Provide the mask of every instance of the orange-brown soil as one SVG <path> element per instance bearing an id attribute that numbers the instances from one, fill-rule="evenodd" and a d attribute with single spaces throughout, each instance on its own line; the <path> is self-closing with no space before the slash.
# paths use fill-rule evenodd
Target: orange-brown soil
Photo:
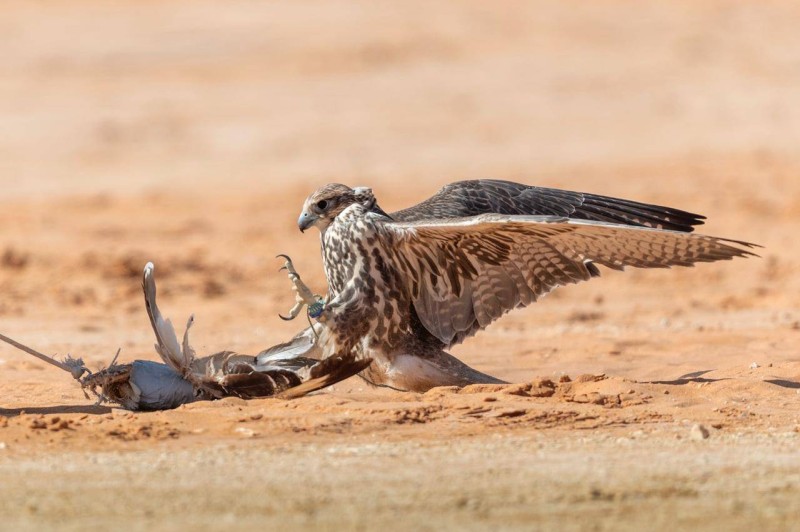
<path id="1" fill-rule="evenodd" d="M 424 395 L 375 389 L 356 378 L 306 399 L 202 402 L 165 412 L 135 413 L 94 405 L 67 375 L 0 344 L 0 510 L 5 528 L 259 528 L 514 529 L 791 529 L 800 519 L 800 160 L 800 8 L 793 3 L 678 2 L 649 7 L 637 2 L 424 3 L 296 2 L 289 3 L 81 2 L 59 5 L 9 1 L 0 20 L 0 189 L 0 332 L 47 353 L 72 354 L 99 368 L 122 346 L 121 360 L 157 359 L 138 283 L 145 261 L 156 262 L 162 310 L 178 324 L 195 312 L 194 344 L 200 355 L 226 349 L 253 353 L 290 337 L 304 325 L 276 318 L 292 305 L 292 293 L 275 254 L 288 253 L 311 287 L 324 292 L 317 236 L 298 232 L 294 223 L 305 195 L 325 181 L 371 186 L 387 211 L 412 204 L 455 179 L 493 177 L 619 196 L 693 210 L 709 216 L 703 233 L 757 242 L 761 258 L 664 271 L 605 272 L 597 281 L 558 290 L 529 309 L 512 313 L 453 352 L 472 366 L 517 384 L 434 389 Z"/>

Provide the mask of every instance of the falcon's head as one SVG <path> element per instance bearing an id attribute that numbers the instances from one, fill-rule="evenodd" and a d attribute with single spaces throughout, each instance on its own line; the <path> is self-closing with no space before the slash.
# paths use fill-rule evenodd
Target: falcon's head
<path id="1" fill-rule="evenodd" d="M 306 199 L 300 216 L 298 220 L 298 226 L 302 232 L 315 225 L 321 232 L 325 230 L 341 212 L 351 205 L 356 203 L 364 205 L 367 209 L 382 213 L 376 202 L 371 189 L 366 187 L 358 187 L 354 189 L 342 184 L 332 183 L 319 188 Z"/>

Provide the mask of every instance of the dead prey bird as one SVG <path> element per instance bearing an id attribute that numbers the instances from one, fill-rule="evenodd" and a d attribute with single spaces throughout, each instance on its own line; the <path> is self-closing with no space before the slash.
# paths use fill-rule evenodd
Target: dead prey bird
<path id="1" fill-rule="evenodd" d="M 304 356 L 313 346 L 313 337 L 301 334 L 288 343 L 278 345 L 255 356 L 251 356 L 225 351 L 201 358 L 197 357 L 189 342 L 189 334 L 194 318 L 190 317 L 181 344 L 170 321 L 163 317 L 156 303 L 156 288 L 153 263 L 149 263 L 144 267 L 143 288 L 146 309 L 157 340 L 155 348 L 164 363 L 136 359 L 133 363 L 118 364 L 116 355 L 108 368 L 92 373 L 81 360 L 68 357 L 62 362 L 46 356 L 3 335 L 0 339 L 42 360 L 71 373 L 80 383 L 83 389 L 90 391 L 102 402 L 116 403 L 129 410 L 154 410 L 167 409 L 198 400 L 208 400 L 234 396 L 246 399 L 273 396 L 284 398 L 299 397 L 346 379 L 367 367 L 371 361 L 358 359 L 352 354 L 331 357 L 321 361 Z"/>
<path id="2" fill-rule="evenodd" d="M 341 353 L 354 353 L 357 358 L 371 358 L 374 362 L 362 375 L 371 382 L 407 390 L 423 391 L 435 386 L 502 382 L 467 366 L 444 350 L 469 338 L 512 309 L 527 306 L 556 287 L 587 280 L 600 275 L 599 265 L 622 271 L 625 267 L 662 268 L 752 256 L 750 243 L 690 233 L 705 217 L 681 210 L 608 197 L 529 186 L 504 181 L 482 180 L 451 183 L 431 198 L 411 208 L 390 214 L 381 209 L 370 189 L 331 184 L 321 187 L 306 199 L 298 223 L 301 232 L 314 226 L 320 230 L 323 262 L 328 284 L 328 300 L 320 301 L 289 268 L 298 300 L 289 317 L 295 317 L 305 303 L 321 327 L 318 346 L 321 358 Z"/>

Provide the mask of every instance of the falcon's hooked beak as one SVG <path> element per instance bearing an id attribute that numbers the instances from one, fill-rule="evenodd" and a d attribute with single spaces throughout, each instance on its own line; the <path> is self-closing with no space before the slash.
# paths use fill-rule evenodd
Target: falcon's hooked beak
<path id="1" fill-rule="evenodd" d="M 298 220 L 298 226 L 301 232 L 303 232 L 307 229 L 313 226 L 318 220 L 318 216 L 315 215 L 304 210 L 301 214 Z"/>

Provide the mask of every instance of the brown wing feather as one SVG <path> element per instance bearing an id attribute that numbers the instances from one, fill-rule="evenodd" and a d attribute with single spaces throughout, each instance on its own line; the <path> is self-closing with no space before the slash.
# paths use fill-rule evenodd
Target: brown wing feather
<path id="1" fill-rule="evenodd" d="M 398 266 L 402 269 L 416 310 L 425 328 L 448 346 L 461 342 L 512 309 L 530 304 L 555 287 L 587 280 L 598 273 L 594 262 L 617 270 L 629 266 L 641 268 L 664 268 L 750 256 L 753 244 L 694 234 L 552 217 L 506 216 L 491 215 L 438 222 L 383 224 Z"/>
<path id="2" fill-rule="evenodd" d="M 357 359 L 352 355 L 338 355 L 322 360 L 310 369 L 310 378 L 306 381 L 299 385 L 288 389 L 279 394 L 279 398 L 289 399 L 300 397 L 334 384 L 352 376 L 367 368 L 372 362 L 372 358 Z"/>
<path id="3" fill-rule="evenodd" d="M 234 396 L 246 399 L 273 396 L 287 399 L 300 397 L 334 384 L 346 379 L 367 368 L 373 359 L 364 359 L 356 360 L 353 355 L 332 357 L 316 362 L 308 369 L 306 377 L 302 377 L 293 369 L 272 368 L 265 370 L 245 362 L 237 362 L 226 366 L 221 374 L 206 374 L 198 377 L 204 387 L 217 393 L 213 395 L 221 397 Z M 245 358 L 240 354 L 235 356 Z M 225 353 L 230 357 L 231 353 Z"/>

